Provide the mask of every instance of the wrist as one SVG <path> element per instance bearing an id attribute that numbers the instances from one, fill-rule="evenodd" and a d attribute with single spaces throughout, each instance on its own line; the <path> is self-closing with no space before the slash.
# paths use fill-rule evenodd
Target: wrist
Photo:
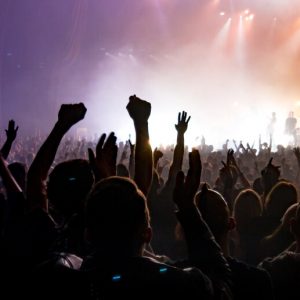
<path id="1" fill-rule="evenodd" d="M 54 128 L 56 130 L 59 132 L 64 134 L 65 133 L 73 126 L 71 125 L 70 125 L 59 120 L 58 120 L 55 125 Z"/>
<path id="2" fill-rule="evenodd" d="M 133 120 L 134 122 L 135 127 L 143 127 L 147 126 L 148 128 L 148 120 L 139 119 L 135 119 Z"/>

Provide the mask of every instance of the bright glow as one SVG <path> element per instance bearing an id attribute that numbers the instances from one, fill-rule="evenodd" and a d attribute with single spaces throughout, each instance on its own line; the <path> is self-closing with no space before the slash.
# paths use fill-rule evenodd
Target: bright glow
<path id="1" fill-rule="evenodd" d="M 244 65 L 245 53 L 246 49 L 245 48 L 245 35 L 244 26 L 243 17 L 240 17 L 238 26 L 237 30 L 236 43 L 236 56 L 237 60 L 240 65 Z M 246 18 L 248 18 L 247 16 Z"/>
<path id="2" fill-rule="evenodd" d="M 249 16 L 249 20 L 253 20 L 254 18 L 254 14 L 252 14 Z"/>
<path id="3" fill-rule="evenodd" d="M 224 16 L 225 14 L 225 12 L 220 12 L 220 16 Z"/>
<path id="4" fill-rule="evenodd" d="M 243 14 L 248 15 L 250 11 L 248 9 L 243 12 L 245 13 Z"/>
<path id="5" fill-rule="evenodd" d="M 224 46 L 228 40 L 230 28 L 231 23 L 232 19 L 230 17 L 226 22 L 222 28 L 218 33 L 216 37 L 214 42 L 213 43 L 213 48 L 217 51 L 216 55 L 219 53 L 220 49 L 220 48 L 224 47 Z"/>

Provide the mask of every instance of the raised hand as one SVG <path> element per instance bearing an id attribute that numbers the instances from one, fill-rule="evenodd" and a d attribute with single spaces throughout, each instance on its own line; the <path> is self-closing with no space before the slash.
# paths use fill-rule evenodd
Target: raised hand
<path id="1" fill-rule="evenodd" d="M 130 151 L 132 155 L 134 153 L 135 145 L 136 144 L 132 144 L 131 140 L 129 138 L 128 143 L 130 147 Z"/>
<path id="2" fill-rule="evenodd" d="M 154 165 L 155 170 L 157 168 L 157 164 L 159 160 L 159 159 L 163 157 L 163 154 L 160 150 L 159 151 L 156 147 L 153 153 Z"/>
<path id="3" fill-rule="evenodd" d="M 229 189 L 233 188 L 235 182 L 234 181 L 234 177 L 232 173 L 232 170 L 229 164 L 226 164 L 226 163 L 222 161 L 223 166 L 220 170 L 219 172 L 219 176 L 223 184 L 224 188 Z"/>
<path id="4" fill-rule="evenodd" d="M 136 143 L 134 157 L 135 155 L 135 166 L 134 179 L 140 190 L 146 195 L 147 195 L 151 185 L 153 173 L 153 158 L 151 146 L 149 142 L 149 136 L 148 119 L 151 113 L 151 104 L 148 102 L 140 99 L 134 95 L 129 97 L 129 102 L 126 107 L 127 110 L 130 116 L 133 120 L 136 134 Z"/>
<path id="5" fill-rule="evenodd" d="M 202 167 L 199 150 L 193 149 L 189 154 L 189 169 L 186 178 L 184 177 L 184 173 L 181 171 L 177 174 L 175 187 L 173 193 L 173 200 L 178 207 L 180 209 L 194 205 L 194 197 L 198 189 L 200 182 Z"/>
<path id="6" fill-rule="evenodd" d="M 227 165 L 230 166 L 230 165 L 237 166 L 234 156 L 234 151 L 233 149 L 229 149 L 227 153 Z"/>
<path id="7" fill-rule="evenodd" d="M 46 190 L 45 182 L 48 176 L 48 173 L 53 162 L 60 143 L 63 137 L 72 126 L 84 118 L 87 110 L 83 103 L 77 104 L 62 104 L 58 114 L 58 120 L 49 135 L 40 148 L 37 153 L 29 169 L 27 179 L 27 199 L 29 200 L 31 209 L 38 206 L 48 212 L 48 203 L 45 190 Z"/>
<path id="8" fill-rule="evenodd" d="M 280 176 L 280 166 L 276 166 L 272 164 L 272 162 L 273 158 L 271 158 L 268 163 L 268 165 L 261 171 L 262 181 L 263 179 L 264 191 L 265 195 L 270 191 L 273 186 L 277 183 Z"/>
<path id="9" fill-rule="evenodd" d="M 5 130 L 7 138 L 8 141 L 12 142 L 16 139 L 17 133 L 19 126 L 15 127 L 15 122 L 14 120 L 10 120 L 8 124 L 8 129 Z"/>
<path id="10" fill-rule="evenodd" d="M 95 175 L 97 181 L 107 177 L 116 175 L 116 163 L 118 147 L 117 148 L 116 142 L 117 138 L 112 131 L 106 140 L 106 134 L 102 134 L 97 144 L 96 149 L 96 156 L 91 148 L 88 148 L 89 160 L 94 171 Z"/>
<path id="11" fill-rule="evenodd" d="M 130 146 L 126 143 L 123 149 L 120 159 L 119 163 L 122 163 L 122 165 L 127 158 L 127 151 L 129 147 Z"/>
<path id="12" fill-rule="evenodd" d="M 297 147 L 293 148 L 293 151 L 298 162 L 300 162 L 300 147 Z"/>
<path id="13" fill-rule="evenodd" d="M 8 129 L 5 130 L 6 134 L 7 137 L 5 142 L 0 151 L 4 159 L 6 160 L 8 157 L 13 143 L 16 138 L 18 129 L 18 125 L 16 128 L 15 126 L 15 122 L 14 120 L 10 120 L 8 124 Z"/>
<path id="14" fill-rule="evenodd" d="M 188 127 L 188 124 L 190 120 L 191 116 L 190 115 L 187 119 L 187 114 L 184 110 L 183 112 L 178 114 L 178 123 L 174 125 L 178 133 L 183 134 L 185 133 Z"/>
<path id="15" fill-rule="evenodd" d="M 85 115 L 87 110 L 83 103 L 79 103 L 79 104 L 62 104 L 58 114 L 58 122 L 67 127 L 71 127 L 72 126 L 84 118 Z"/>
<path id="16" fill-rule="evenodd" d="M 135 122 L 139 123 L 143 122 L 147 122 L 148 119 L 151 113 L 151 104 L 148 102 L 139 98 L 134 95 L 129 97 L 129 102 L 126 107 L 127 110 L 130 116 L 133 120 Z"/>

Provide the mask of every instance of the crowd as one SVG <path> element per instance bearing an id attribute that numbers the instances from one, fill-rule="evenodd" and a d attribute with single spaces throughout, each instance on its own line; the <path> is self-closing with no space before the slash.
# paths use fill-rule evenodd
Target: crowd
<path id="1" fill-rule="evenodd" d="M 142 299 L 164 296 L 175 298 L 224 299 L 290 299 L 298 295 L 298 280 L 300 276 L 300 210 L 298 202 L 300 155 L 300 148 L 278 146 L 276 152 L 272 152 L 272 143 L 259 143 L 258 147 L 234 141 L 235 149 L 229 149 L 227 140 L 221 150 L 216 150 L 202 138 L 200 145 L 189 152 L 184 140 L 185 133 L 188 129 L 190 117 L 184 112 L 178 114 L 178 120 L 175 125 L 177 140 L 175 145 L 151 149 L 149 141 L 148 120 L 151 113 L 151 103 L 130 95 L 126 109 L 135 126 L 136 140 L 117 143 L 116 133 L 102 134 L 98 140 L 76 139 L 68 135 L 69 129 L 85 117 L 86 109 L 83 103 L 62 105 L 49 135 L 43 138 L 39 136 L 23 138 L 18 136 L 18 128 L 13 120 L 9 121 L 0 156 L 1 193 L 0 198 L 0 223 L 1 227 L 0 252 L 2 292 L 6 299 L 26 298 L 33 299 L 113 299 L 117 297 L 138 297 Z"/>

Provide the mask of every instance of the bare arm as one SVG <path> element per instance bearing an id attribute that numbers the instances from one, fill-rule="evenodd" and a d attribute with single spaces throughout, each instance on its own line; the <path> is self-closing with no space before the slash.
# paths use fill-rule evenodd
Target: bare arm
<path id="1" fill-rule="evenodd" d="M 49 170 L 53 162 L 59 145 L 65 133 L 75 124 L 84 118 L 86 111 L 85 105 L 81 103 L 79 104 L 62 105 L 58 114 L 58 120 L 48 137 L 39 150 L 28 171 L 27 184 L 27 196 L 31 208 L 40 207 L 46 211 L 48 211 L 48 206 L 45 188 L 45 181 L 47 178 Z"/>
<path id="2" fill-rule="evenodd" d="M 151 111 L 151 104 L 146 101 L 140 99 L 134 95 L 129 98 L 129 102 L 126 108 L 131 118 L 133 119 L 136 133 L 135 160 L 135 174 L 134 179 L 138 186 L 142 191 L 147 196 L 152 180 L 153 163 L 152 150 L 149 141 L 148 121 Z"/>
<path id="3" fill-rule="evenodd" d="M 175 126 L 175 127 L 177 131 L 177 143 L 174 151 L 174 155 L 172 164 L 170 168 L 168 180 L 168 183 L 175 181 L 176 176 L 179 171 L 181 170 L 182 166 L 183 159 L 184 153 L 184 135 L 188 127 L 188 124 L 191 117 L 187 118 L 187 114 L 184 110 L 183 112 L 178 114 L 178 122 Z"/>
<path id="4" fill-rule="evenodd" d="M 130 178 L 134 178 L 135 166 L 135 145 L 131 143 L 131 140 L 129 140 L 130 149 L 129 166 L 129 170 Z"/>
<path id="5" fill-rule="evenodd" d="M 0 175 L 2 178 L 3 183 L 7 193 L 9 194 L 12 193 L 21 193 L 22 191 L 18 184 L 12 175 L 7 166 L 7 164 L 3 156 L 0 153 Z"/>

